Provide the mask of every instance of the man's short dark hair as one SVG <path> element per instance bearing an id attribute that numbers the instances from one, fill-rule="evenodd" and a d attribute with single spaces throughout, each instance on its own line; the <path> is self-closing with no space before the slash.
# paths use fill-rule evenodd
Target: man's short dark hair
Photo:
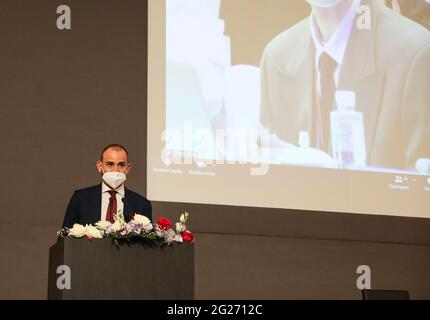
<path id="1" fill-rule="evenodd" d="M 111 144 L 107 146 L 102 150 L 100 157 L 100 161 L 103 161 L 103 156 L 106 151 L 111 148 L 118 151 L 118 150 L 122 150 L 126 153 L 127 157 L 127 161 L 129 161 L 129 157 L 127 149 L 122 145 L 118 144 Z"/>

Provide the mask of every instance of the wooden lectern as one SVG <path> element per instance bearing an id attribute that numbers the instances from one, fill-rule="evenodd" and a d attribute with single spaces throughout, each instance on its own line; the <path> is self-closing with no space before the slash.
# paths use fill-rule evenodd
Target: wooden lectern
<path id="1" fill-rule="evenodd" d="M 86 239 L 65 238 L 60 240 L 49 249 L 48 299 L 132 299 L 175 300 L 194 299 L 194 244 L 187 244 L 175 243 L 171 246 L 163 245 L 157 242 L 148 240 L 135 240 L 129 243 L 120 243 L 118 248 L 113 244 L 111 239 L 96 239 L 92 241 Z M 69 281 L 70 289 L 64 288 L 66 276 Z"/>

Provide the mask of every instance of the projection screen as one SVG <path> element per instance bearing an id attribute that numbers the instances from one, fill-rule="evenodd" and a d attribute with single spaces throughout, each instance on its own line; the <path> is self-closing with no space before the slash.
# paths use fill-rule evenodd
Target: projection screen
<path id="1" fill-rule="evenodd" d="M 367 1 L 341 0 L 336 13 L 313 8 L 304 0 L 148 0 L 148 153 L 147 171 L 148 199 L 162 201 L 324 211 L 363 214 L 373 214 L 430 218 L 430 33 L 423 22 L 390 9 L 383 1 Z M 325 56 L 333 63 L 331 71 L 326 67 Z M 337 26 L 330 33 L 329 25 Z"/>

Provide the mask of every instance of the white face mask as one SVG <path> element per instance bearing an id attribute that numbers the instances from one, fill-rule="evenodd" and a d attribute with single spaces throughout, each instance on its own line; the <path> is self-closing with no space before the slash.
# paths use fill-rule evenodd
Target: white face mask
<path id="1" fill-rule="evenodd" d="M 110 187 L 114 189 L 115 189 L 122 185 L 126 180 L 126 174 L 121 172 L 107 172 L 105 173 L 104 173 L 102 178 L 105 183 Z"/>
<path id="2" fill-rule="evenodd" d="M 333 7 L 343 0 L 306 0 L 307 2 L 313 6 L 321 8 L 328 8 Z"/>

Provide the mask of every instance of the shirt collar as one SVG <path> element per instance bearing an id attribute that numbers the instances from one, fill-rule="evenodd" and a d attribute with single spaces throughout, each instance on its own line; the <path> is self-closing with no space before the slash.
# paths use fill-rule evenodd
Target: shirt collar
<path id="1" fill-rule="evenodd" d="M 125 195 L 125 187 L 123 183 L 121 186 L 114 190 L 117 191 L 123 198 Z M 103 181 L 102 184 L 102 193 L 106 193 L 111 190 Z"/>
<path id="2" fill-rule="evenodd" d="M 337 29 L 328 42 L 324 42 L 321 35 L 320 31 L 313 14 L 311 15 L 310 24 L 311 33 L 312 37 L 316 50 L 316 58 L 317 64 L 322 53 L 325 52 L 341 66 L 343 62 L 345 53 L 350 35 L 357 11 L 359 5 L 361 0 L 355 0 L 353 4 Z"/>

